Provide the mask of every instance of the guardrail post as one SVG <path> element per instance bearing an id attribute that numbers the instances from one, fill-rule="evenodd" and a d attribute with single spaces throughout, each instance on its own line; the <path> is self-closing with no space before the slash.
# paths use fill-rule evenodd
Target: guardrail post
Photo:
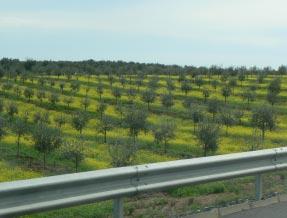
<path id="1" fill-rule="evenodd" d="M 262 174 L 258 174 L 257 176 L 256 174 L 255 190 L 256 188 L 256 200 L 261 200 L 262 198 L 263 189 Z"/>
<path id="2" fill-rule="evenodd" d="M 115 200 L 114 198 L 113 205 L 113 218 L 121 218 L 125 217 L 123 215 L 123 198 L 116 198 Z"/>

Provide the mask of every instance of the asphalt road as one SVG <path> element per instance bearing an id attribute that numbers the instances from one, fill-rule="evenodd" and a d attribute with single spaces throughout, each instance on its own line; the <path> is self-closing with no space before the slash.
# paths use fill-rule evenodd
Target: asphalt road
<path id="1" fill-rule="evenodd" d="M 287 202 L 280 202 L 282 203 L 278 203 L 274 204 L 264 207 L 257 208 L 244 211 L 236 213 L 229 215 L 223 217 L 225 218 L 250 218 L 248 217 L 255 218 L 287 218 Z"/>

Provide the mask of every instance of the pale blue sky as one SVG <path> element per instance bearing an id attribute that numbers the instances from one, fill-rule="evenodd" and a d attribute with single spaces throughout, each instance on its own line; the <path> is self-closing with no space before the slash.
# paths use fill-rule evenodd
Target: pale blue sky
<path id="1" fill-rule="evenodd" d="M 0 57 L 64 60 L 80 60 L 84 59 L 107 60 L 118 60 L 187 65 L 210 65 L 214 64 L 226 66 L 233 65 L 246 65 L 271 66 L 276 67 L 282 64 L 287 64 L 287 0 L 116 0 L 0 0 Z"/>

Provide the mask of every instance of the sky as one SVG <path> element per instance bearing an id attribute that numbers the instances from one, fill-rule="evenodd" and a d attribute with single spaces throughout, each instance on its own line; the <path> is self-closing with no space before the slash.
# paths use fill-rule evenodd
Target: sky
<path id="1" fill-rule="evenodd" d="M 281 0 L 24 0 L 0 0 L 0 57 L 18 58 L 24 60 L 30 58 L 38 60 L 84 60 L 88 59 L 103 60 L 117 60 L 141 62 L 184 65 L 207 66 L 213 65 L 228 66 L 267 66 L 276 67 L 287 64 L 287 0 Z"/>

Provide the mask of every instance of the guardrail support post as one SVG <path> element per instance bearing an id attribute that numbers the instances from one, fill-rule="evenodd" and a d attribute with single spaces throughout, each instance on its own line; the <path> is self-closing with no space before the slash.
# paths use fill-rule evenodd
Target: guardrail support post
<path id="1" fill-rule="evenodd" d="M 113 218 L 121 218 L 125 217 L 123 215 L 123 198 L 116 198 L 115 200 L 114 198 L 113 205 Z"/>
<path id="2" fill-rule="evenodd" d="M 256 188 L 256 200 L 260 200 L 262 199 L 263 187 L 262 176 L 263 175 L 260 174 L 256 175 L 255 190 Z"/>

